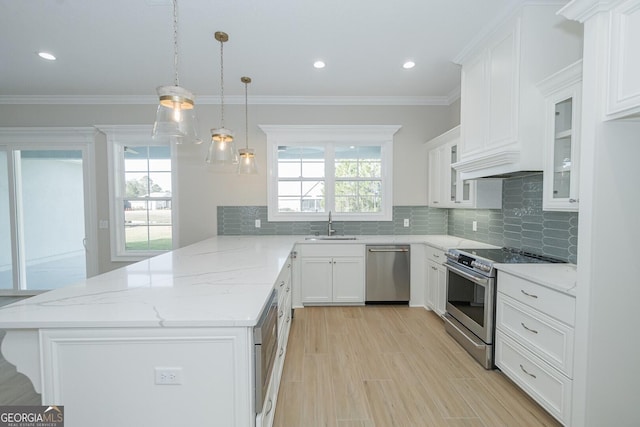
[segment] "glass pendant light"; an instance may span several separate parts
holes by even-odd
[[[247,77],[241,77],[241,82],[245,84],[245,148],[238,149],[239,155],[239,160],[237,170],[238,174],[257,174],[257,169],[254,150],[249,148],[248,141],[248,84],[251,83],[251,78]]]
[[[157,91],[159,98],[159,104],[152,132],[153,139],[164,137],[168,137],[171,141],[178,143],[188,143],[199,144],[203,141],[197,137],[197,119],[194,107],[194,96],[192,92],[184,88],[179,86],[178,65],[178,33],[177,0],[173,0],[174,51],[174,86],[161,86],[157,87]]]
[[[224,76],[223,53],[223,45],[229,38],[227,34],[223,32],[215,32],[214,36],[216,40],[220,42],[221,86],[221,126],[218,128],[211,129],[212,139],[207,153],[206,162],[211,164],[224,165],[236,164],[238,159],[233,140],[233,132],[224,126]]]

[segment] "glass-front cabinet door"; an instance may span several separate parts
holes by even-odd
[[[450,161],[449,165],[450,171],[450,198],[451,202],[457,205],[456,207],[463,207],[472,203],[471,194],[471,190],[472,182],[468,180],[463,181],[460,176],[459,172],[451,166],[451,165],[456,163],[459,159],[459,149],[458,144],[454,144],[449,147],[450,157]]]
[[[543,208],[545,210],[568,211],[578,211],[579,202],[578,195],[578,183],[579,179],[578,170],[581,91],[581,63],[579,69],[575,67],[563,70],[567,77],[559,73],[558,82],[564,82],[548,93],[545,104],[546,108],[545,158]]]

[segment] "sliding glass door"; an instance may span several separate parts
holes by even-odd
[[[87,248],[91,219],[90,199],[91,175],[87,159],[92,159],[88,144],[59,143],[39,144],[19,141],[4,147],[0,154],[0,292],[22,294],[58,288],[82,280],[92,273]]]
[[[7,151],[0,151],[0,290],[5,290],[13,288],[12,238],[9,199],[9,178],[7,158]]]

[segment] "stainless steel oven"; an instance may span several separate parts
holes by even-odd
[[[494,249],[451,249],[446,253],[447,259],[445,265],[447,269],[447,291],[446,312],[444,317],[446,330],[477,360],[487,369],[494,368],[493,355],[495,312],[495,300],[497,288],[497,276],[494,264],[527,263],[550,263],[563,261],[511,248],[498,248]]]
[[[447,269],[447,287],[446,312],[444,317],[446,330],[451,335],[477,360],[487,369],[493,368],[493,348],[495,297],[495,275],[486,275],[466,266],[460,262],[449,260],[445,265]]]
[[[277,336],[277,292],[273,289],[268,303],[264,309],[253,331],[254,335],[255,397],[255,410],[256,414],[261,412],[268,387],[276,354],[278,337]]]

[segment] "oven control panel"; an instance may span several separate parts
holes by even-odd
[[[461,264],[471,269],[480,271],[486,273],[491,272],[492,266],[490,262],[487,262],[480,258],[475,258],[462,253],[456,250],[452,250],[444,254],[451,261],[455,263]]]

